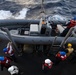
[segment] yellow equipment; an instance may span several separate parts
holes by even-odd
[[[68,43],[68,47],[72,47],[72,44],[70,43]]]

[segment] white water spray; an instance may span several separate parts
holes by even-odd
[[[0,11],[0,19],[13,19],[11,18],[16,19],[25,19],[26,17],[26,16],[28,9],[27,8],[23,8],[21,11],[14,15],[9,11],[1,10]]]
[[[0,10],[0,19],[8,19],[6,18],[10,19],[12,17],[12,13],[10,11]]]
[[[28,9],[27,8],[23,8],[18,14],[20,15],[17,15],[13,18],[18,19],[25,19],[26,17],[26,16]]]

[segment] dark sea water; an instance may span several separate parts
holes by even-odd
[[[12,16],[13,18],[16,17],[21,18],[25,18],[26,16],[27,19],[32,18],[30,19],[35,19],[39,17],[40,17],[41,12],[41,8],[40,1],[42,0],[30,0],[31,1],[35,1],[28,5],[26,4],[21,4],[17,2],[18,0],[16,2],[12,2],[15,0],[11,1],[13,0],[0,0],[0,14],[1,12],[0,17],[1,15],[0,19],[4,17],[9,18],[10,15],[10,19]],[[44,6],[45,10],[45,15],[48,16],[53,15],[57,15],[55,14],[61,15],[65,17],[66,16],[68,18],[72,18],[70,17],[76,16],[76,0],[44,0],[45,2]],[[24,0],[27,2],[24,3],[29,2],[29,0]],[[25,8],[29,8],[29,10],[27,9]],[[38,4],[33,3],[35,2]],[[22,1],[24,1],[22,0],[20,0]],[[23,9],[25,10],[22,10]]]

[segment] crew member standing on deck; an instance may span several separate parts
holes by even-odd
[[[74,48],[73,48],[71,43],[68,43],[67,47],[68,45],[68,48],[66,48],[68,51],[67,56],[70,56],[71,52],[72,54],[74,50]]]
[[[66,53],[65,51],[59,51],[56,55],[57,58],[61,58],[59,59],[63,61],[67,58]]]
[[[8,68],[8,72],[12,75],[21,75],[21,73],[18,67],[13,65],[14,66],[12,66]]]
[[[8,57],[0,56],[0,62],[1,66],[1,70],[2,72],[4,67],[8,69],[11,65],[10,64],[11,61]]]
[[[6,45],[8,46],[2,50],[6,53],[4,54],[9,54],[10,56],[14,61],[15,63],[16,61],[16,59],[15,54],[13,49],[12,42],[10,42]]]
[[[42,65],[42,69],[45,73],[46,72],[52,68],[53,62],[49,59],[45,59],[45,60]]]

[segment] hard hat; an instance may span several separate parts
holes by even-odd
[[[72,19],[75,20],[76,20],[76,16]]]
[[[4,60],[4,56],[0,56],[0,61],[3,61]]]
[[[58,52],[61,53],[59,54],[63,56],[67,53],[63,51],[62,51]]]
[[[14,70],[14,67],[12,66],[8,68],[9,73],[10,72]]]
[[[7,52],[7,48],[5,48],[4,47],[3,52]]]
[[[73,45],[70,43],[68,43],[68,47],[71,47]]]
[[[50,62],[51,64],[51,60],[49,59],[45,59],[45,63],[49,64]]]
[[[8,68],[8,71],[12,74],[18,74],[19,71],[17,67],[16,66],[12,66]]]

